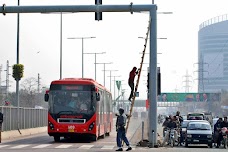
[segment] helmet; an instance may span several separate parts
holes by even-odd
[[[123,108],[119,108],[119,113],[123,114],[124,113],[124,109]]]

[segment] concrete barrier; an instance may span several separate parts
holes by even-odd
[[[20,137],[32,135],[40,133],[44,133],[47,132],[47,127],[40,127],[36,128],[24,129],[20,130],[21,134],[20,134],[18,130],[6,131],[2,132],[2,140],[7,140]]]

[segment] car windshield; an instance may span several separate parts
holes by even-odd
[[[211,126],[209,124],[203,123],[189,123],[187,129],[188,130],[211,130]]]
[[[95,96],[92,91],[50,91],[49,108],[49,112],[53,114],[91,114],[95,112]]]

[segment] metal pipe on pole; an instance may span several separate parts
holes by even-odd
[[[149,140],[152,145],[156,145],[157,143],[157,9],[158,8],[154,7],[150,10],[150,18],[151,22],[150,31],[150,64],[149,68],[150,72],[149,77],[150,77],[149,88],[149,100],[150,104],[149,111]]]

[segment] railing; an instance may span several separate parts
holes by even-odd
[[[215,17],[203,22],[204,23],[200,24],[199,29],[201,29],[207,26],[217,23],[228,20],[228,14],[223,14],[225,15],[222,15]]]
[[[20,117],[19,124],[19,129],[24,129],[40,127],[47,126],[47,121],[48,123],[47,117],[47,113],[48,113],[47,109],[42,109],[28,108],[24,108],[20,107],[19,110],[19,119]],[[1,111],[4,115],[4,119],[2,129],[4,131],[16,130],[18,129],[18,125],[17,107],[0,106],[0,109]]]

